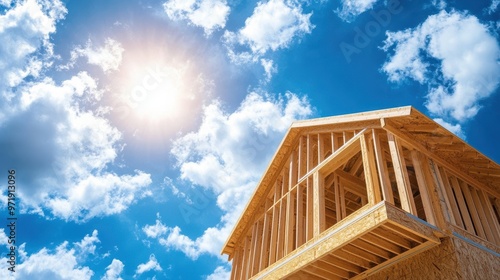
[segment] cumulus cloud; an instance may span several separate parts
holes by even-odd
[[[97,231],[94,230],[92,237],[87,236],[80,242],[76,242],[74,246],[69,246],[68,241],[63,242],[53,250],[44,247],[39,251],[30,255],[25,251],[25,243],[18,247],[18,263],[16,267],[16,271],[12,274],[8,273],[7,266],[7,259],[2,257],[0,260],[0,279],[37,280],[52,279],[56,280],[69,279],[79,280],[90,279],[95,274],[89,267],[81,265],[86,261],[79,254],[82,248],[81,245],[84,244],[86,248],[92,248],[99,240],[97,237]],[[95,254],[92,252],[88,251],[88,253]]]
[[[100,67],[105,73],[109,73],[118,69],[120,65],[122,60],[122,56],[124,49],[119,42],[110,38],[106,38],[104,46],[94,47],[92,42],[89,38],[85,47],[78,46],[73,50],[71,51],[71,55],[70,62],[67,64],[59,67],[59,69],[68,69],[73,67],[79,57],[83,57],[87,58],[87,63]]]
[[[136,275],[135,273],[134,278],[137,276],[142,274],[148,271],[154,270],[157,271],[161,271],[163,270],[157,260],[154,254],[151,254],[147,263],[139,264],[136,270]]]
[[[500,4],[500,0],[492,0],[491,4],[490,5],[487,9],[487,11],[489,14],[493,14],[497,9]]]
[[[448,128],[456,131],[461,127],[451,123],[462,123],[475,116],[481,107],[480,101],[489,97],[497,88],[500,82],[500,49],[499,44],[486,25],[481,23],[475,16],[462,12],[453,11],[449,12],[442,11],[438,14],[429,16],[422,24],[415,28],[396,32],[387,32],[387,38],[382,49],[392,53],[381,69],[387,74],[390,81],[397,82],[407,79],[412,79],[418,82],[430,86],[426,98],[426,107],[431,113],[449,124]]]
[[[164,227],[161,221],[157,220],[155,225],[146,225],[144,229],[162,228],[161,234],[147,234],[151,237],[155,236],[159,243],[170,250],[177,250],[182,252],[191,259],[197,259],[200,255],[205,254],[221,257],[219,252],[250,196],[270,158],[292,121],[310,116],[312,112],[311,106],[306,98],[302,98],[292,93],[288,93],[280,98],[275,99],[266,94],[251,92],[233,113],[226,112],[220,103],[215,102],[205,107],[202,123],[197,131],[186,134],[175,141],[171,153],[176,157],[181,174],[181,179],[217,195],[217,205],[225,212],[218,225],[206,229],[202,235],[196,238],[192,238],[182,233],[181,227]],[[220,275],[224,272],[219,269]]]
[[[237,110],[232,113],[225,112],[220,103],[214,102],[204,108],[203,121],[198,131],[189,133],[175,140],[172,152],[178,162],[181,172],[181,178],[188,180],[192,183],[207,188],[218,194],[257,179],[270,158],[263,155],[271,155],[292,121],[309,116],[311,112],[311,108],[307,100],[292,93],[288,93],[277,100],[265,94],[260,94],[252,92],[242,102]]]
[[[98,231],[94,229],[91,236],[87,235],[79,242],[75,242],[75,248],[78,249],[80,255],[85,256],[89,254],[94,254],[96,249],[96,243],[99,243],[100,241],[98,238]]]
[[[164,9],[168,17],[172,20],[178,21],[179,20],[187,20],[191,24],[203,28],[206,36],[208,36],[217,29],[224,28],[231,8],[228,5],[226,0],[169,0],[163,4]]]
[[[4,14],[0,14],[0,58],[0,91],[6,90],[5,88],[19,85],[24,78],[30,76],[37,77],[44,66],[51,65],[51,60],[53,52],[53,47],[50,41],[50,34],[56,32],[56,23],[66,15],[67,11],[62,2],[58,0],[52,1],[42,1],[29,0],[18,2]],[[11,5],[11,1],[3,1],[3,5]],[[1,92],[4,97],[6,92]]]
[[[379,0],[342,0],[341,7],[341,8],[336,10],[336,12],[340,18],[344,20],[345,21],[351,21],[357,16],[368,10],[372,9],[374,5]]]
[[[230,271],[223,267],[222,266],[218,266],[213,273],[206,278],[206,280],[225,280],[230,279]]]
[[[24,205],[30,210],[43,214],[46,208],[55,216],[68,220],[86,220],[93,217],[118,213],[127,208],[134,200],[137,194],[151,183],[150,175],[137,170],[135,175],[118,175],[105,170],[114,160],[120,147],[121,134],[117,129],[111,126],[108,120],[90,110],[84,110],[85,104],[91,104],[98,101],[103,93],[98,90],[96,81],[84,72],[82,72],[58,85],[50,77],[37,82],[27,83],[16,90],[16,97],[7,102],[14,111],[0,125],[0,145],[3,156],[0,163],[25,167],[23,178],[18,182],[24,186],[19,191]]]
[[[113,259],[110,265],[106,267],[106,271],[105,275],[100,279],[103,280],[123,280],[120,275],[121,275],[122,271],[123,271],[124,265],[121,261],[117,259]]]
[[[278,71],[277,67],[273,61],[274,60],[265,59],[261,59],[260,61],[262,66],[263,66],[265,73],[265,82],[269,82],[274,74]]]
[[[466,138],[466,137],[462,129],[462,126],[459,124],[452,124],[448,122],[447,122],[441,118],[434,118],[434,122],[435,121],[442,126],[451,132],[464,139]]]
[[[155,238],[164,234],[167,232],[167,227],[161,222],[161,218],[159,215],[159,213],[157,213],[157,217],[156,224],[154,225],[147,225],[142,228],[143,232],[149,237],[151,238]]]
[[[279,49],[288,47],[293,40],[311,32],[314,27],[309,20],[312,13],[304,14],[299,3],[294,1],[280,0],[271,0],[266,2],[259,2],[250,17],[246,19],[245,26],[236,32],[226,31],[224,34],[223,39],[228,49],[228,56],[235,62],[245,62],[254,61],[270,50],[275,51]],[[237,50],[238,46],[242,46],[250,49],[242,52]]]

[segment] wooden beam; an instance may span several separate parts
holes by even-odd
[[[443,179],[443,182],[448,199],[450,203],[452,212],[455,219],[456,225],[464,229],[465,229],[465,226],[462,219],[459,208],[458,204],[454,195],[450,181],[448,176],[447,171],[442,168],[439,168],[440,173]]]
[[[451,174],[461,177],[462,179],[470,185],[483,189],[490,193],[495,197],[500,197],[500,193],[495,189],[478,180],[470,175],[468,170],[461,168],[455,164],[447,161],[441,158],[435,154],[435,151],[431,150],[427,147],[417,142],[406,134],[395,127],[390,120],[385,119],[381,119],[381,124],[382,128],[389,132],[393,134],[410,146],[424,153],[428,157],[434,161],[441,166],[445,167]],[[470,153],[476,156],[480,154],[476,151],[471,150],[460,153],[462,155],[466,153]]]
[[[372,134],[375,152],[377,167],[379,174],[380,183],[384,200],[394,205],[394,199],[391,184],[387,167],[387,162],[385,158],[385,154],[382,148],[380,138],[378,133],[373,128]]]
[[[242,275],[238,272],[240,272],[240,269],[241,265],[239,257],[240,254],[240,250],[234,250],[234,256],[233,258],[230,278],[231,280],[235,280],[237,279],[237,275]]]
[[[361,257],[359,254],[355,254],[355,252],[346,249],[349,245],[339,250],[334,251],[331,255],[337,258],[345,261],[352,264],[357,267],[360,267],[360,270],[364,271],[373,267],[377,264],[376,263]],[[361,250],[353,246],[350,247],[353,248],[357,250]],[[374,258],[376,256],[370,256]]]
[[[248,237],[246,235],[245,238],[245,245],[244,243],[245,248],[243,256],[243,258],[241,261],[242,266],[241,275],[240,279],[248,279],[248,272],[250,269],[250,263],[248,260],[250,257],[250,242]]]
[[[339,257],[335,255],[329,254],[325,256],[321,259],[329,263],[336,264],[334,265],[344,270],[349,271],[355,274],[358,274],[365,270],[366,269],[364,269],[358,265],[356,265],[351,262],[345,260],[340,257]]]
[[[381,228],[387,231],[397,232],[398,235],[402,236],[407,239],[411,240],[413,242],[418,244],[426,242],[425,241],[425,239],[409,230],[407,230],[393,223],[385,223]]]
[[[294,239],[295,215],[294,217],[295,209],[295,201],[296,191],[290,191],[287,195],[287,211],[286,222],[285,245],[285,256],[294,250]]]
[[[352,277],[351,273],[350,272],[338,267],[335,263],[331,263],[327,262],[322,259],[321,259],[316,262],[314,266],[319,269],[329,273],[332,273],[334,277],[338,277],[338,279],[347,279]],[[326,279],[335,279],[330,277]]]
[[[284,255],[284,251],[285,241],[284,243],[286,228],[286,198],[280,202],[279,207],[279,211],[280,215],[279,219],[278,236],[276,247],[277,254],[276,252],[276,254],[277,260],[281,259]]]
[[[290,189],[297,184],[298,176],[298,160],[297,153],[296,151],[292,151],[292,153],[290,157],[290,165],[289,169],[290,173],[289,180],[290,185]]]
[[[307,173],[305,170],[307,169],[305,161],[306,161],[306,158],[304,154],[306,154],[305,150],[303,146],[304,146],[303,140],[304,138],[303,136],[299,136],[298,155],[298,179],[303,178],[301,177]]]
[[[325,230],[325,225],[326,221],[325,216],[325,205],[324,184],[323,186],[324,179],[318,171],[313,174],[313,224],[314,228],[313,232],[313,236],[317,236]]]
[[[483,230],[486,236],[486,239],[491,242],[494,243],[495,237],[487,218],[484,209],[484,207],[475,188],[474,189],[473,187],[469,189],[471,196],[474,202],[474,206],[475,205],[479,206],[476,209],[478,216],[481,221],[481,225],[483,226]]]
[[[367,241],[360,238],[355,240],[351,242],[351,244],[359,248],[377,256],[384,259],[385,260],[387,260],[395,256],[395,254],[391,252],[389,252],[379,247],[372,243],[367,242]]]
[[[492,240],[491,241],[498,245],[500,245],[500,226],[492,208],[491,202],[490,201],[486,193],[482,190],[478,190],[478,195],[481,202],[484,208],[486,217],[491,228],[493,235],[494,239]]]
[[[321,278],[322,279],[330,279],[334,280],[339,279],[344,279],[341,277],[336,275],[331,272],[327,271],[311,265],[309,265],[303,269],[303,271],[313,275]]]
[[[355,176],[351,175],[351,174],[341,170],[340,168],[333,173],[336,174],[340,178],[341,182],[344,186],[344,188],[356,195],[361,197],[365,197],[367,196],[366,192],[366,188],[365,181],[362,180]]]
[[[370,232],[360,237],[362,238],[359,239],[366,241],[366,242],[371,244],[376,247],[389,252],[395,255],[397,255],[403,252],[402,248],[396,245],[391,242],[379,238]]]
[[[441,197],[440,197],[445,203],[444,207],[445,213],[444,211],[445,217],[450,223],[454,225],[458,225],[457,219],[461,221],[460,215],[455,218],[455,212],[456,206],[454,198],[449,196],[449,191],[452,191],[449,187],[449,183],[447,180],[446,174],[442,174],[440,167],[431,159],[429,159],[430,166],[431,166],[435,181],[438,187],[438,190]]]
[[[407,249],[407,250],[412,248],[412,245],[410,241],[395,233],[390,231],[387,231],[379,227],[370,232],[379,238],[392,243],[400,247]]]
[[[272,212],[273,212],[272,217],[272,223],[270,241],[269,258],[269,262],[268,267],[276,261],[276,247],[278,235],[279,217],[279,209],[278,205],[274,204]]]
[[[424,210],[427,222],[431,224],[436,225],[435,211],[432,206],[432,202],[431,202],[429,189],[432,187],[429,185],[429,181],[426,175],[423,170],[423,166],[421,158],[421,154],[416,150],[412,150],[411,153],[412,161],[419,190]]]
[[[314,219],[313,215],[314,211],[313,188],[313,184],[310,179],[309,177],[307,180],[307,184],[306,205],[306,241],[309,241],[314,236],[313,229]]]
[[[402,209],[416,216],[417,216],[416,208],[411,190],[411,187],[404,158],[402,149],[397,140],[392,133],[388,132],[388,141],[395,175]]]
[[[344,145],[338,149],[331,155],[322,162],[317,168],[321,170],[335,170],[346,162],[360,151],[360,146],[359,137],[364,133],[364,129]]]
[[[303,205],[304,201],[303,188],[301,185],[297,185],[297,192],[296,207],[297,211],[296,218],[296,248],[300,247],[304,242],[304,216]]]
[[[334,179],[334,194],[336,210],[336,221],[338,222],[343,219],[342,212],[342,205],[340,191],[340,182],[339,177],[337,174],[333,173]]]
[[[266,268],[268,263],[269,257],[269,248],[270,230],[271,226],[270,223],[273,219],[270,219],[270,214],[266,213],[264,214],[263,229],[263,236],[261,246],[261,252],[259,260],[259,271],[261,271]]]
[[[346,209],[346,202],[344,186],[340,181],[339,184],[339,195],[340,207],[341,219],[347,218],[345,217],[347,216]]]
[[[436,176],[433,172],[433,165],[430,161],[424,154],[420,152],[419,155],[420,157],[421,169],[424,175],[424,177],[427,183],[427,188],[430,200],[433,207],[433,215],[435,219],[436,224],[435,225],[444,230],[447,230],[448,226],[447,221],[450,222],[450,214],[448,210],[444,196],[442,192],[442,183],[438,182]]]
[[[381,198],[379,182],[376,171],[376,167],[375,158],[372,146],[368,144],[368,142],[364,134],[360,136],[360,142],[362,158],[365,178],[367,194],[368,202],[369,205],[374,205],[380,201],[381,201]]]
[[[471,218],[469,213],[469,209],[468,209],[457,179],[455,176],[451,176],[449,177],[454,194],[458,204],[459,208],[465,227],[466,230],[472,234],[476,234],[473,226]]]
[[[306,143],[307,146],[306,149],[307,154],[306,159],[307,159],[306,164],[307,167],[306,172],[309,172],[312,168],[312,146],[311,148],[312,143],[310,142],[312,142],[310,138],[311,138],[311,135],[309,134],[307,134]]]
[[[259,267],[258,263],[260,255],[260,248],[258,245],[262,235],[261,236],[260,229],[261,231],[260,221],[257,221],[254,226],[254,229],[252,233],[252,255],[251,264],[250,275],[252,276],[258,273],[258,267]]]
[[[317,152],[318,160],[318,164],[323,161],[325,157],[325,153],[324,140],[321,134],[317,134],[318,140],[317,144],[318,146],[318,154]]]
[[[476,206],[473,198],[472,197],[471,193],[467,184],[461,180],[459,180],[458,183],[463,194],[469,210],[474,226],[477,235],[485,239],[486,239],[486,237],[482,223],[479,217],[478,211],[477,208],[483,206],[479,205]]]

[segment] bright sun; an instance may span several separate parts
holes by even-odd
[[[172,118],[177,115],[179,108],[179,100],[181,92],[180,81],[171,81],[167,78],[163,83],[159,83],[156,87],[144,93],[135,94],[138,96],[143,98],[138,98],[137,106],[135,110],[137,114],[140,118],[144,118],[152,120],[162,120],[168,118]]]
[[[185,73],[184,68],[175,68],[167,66],[161,66],[157,64],[152,64],[141,69],[134,69],[130,74],[126,82],[124,98],[133,112],[139,120],[150,121],[156,122],[176,118],[182,109],[182,99],[186,98]]]

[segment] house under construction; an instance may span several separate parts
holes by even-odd
[[[222,250],[232,261],[231,279],[485,279],[500,279],[500,166],[412,107],[403,107],[391,109],[301,121],[292,124]]]

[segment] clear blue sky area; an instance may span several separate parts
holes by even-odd
[[[5,226],[0,229],[0,279],[228,279],[231,265],[220,250],[289,126],[295,120],[411,105],[435,120],[496,162],[500,162],[500,110],[500,1],[428,0],[424,1],[382,0],[272,0],[252,1],[230,0],[160,0],[122,1],[0,0],[0,220],[15,221],[15,229]],[[9,170],[15,173],[9,183]]]

